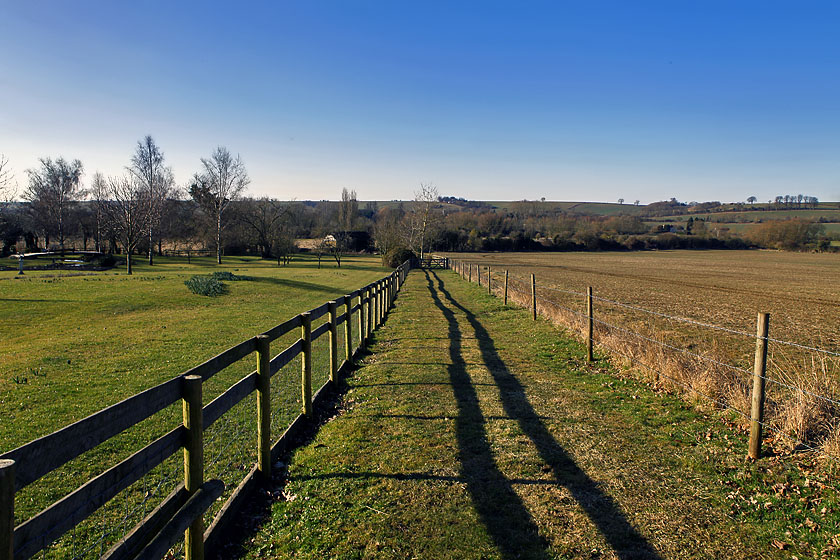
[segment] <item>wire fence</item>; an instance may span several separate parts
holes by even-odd
[[[756,375],[766,383],[765,418],[759,423],[776,445],[782,444],[790,451],[813,451],[836,461],[840,444],[840,353],[833,350],[765,336],[740,330],[596,295],[592,296],[593,308],[593,342],[603,353],[642,373],[647,380],[661,387],[675,390],[717,409],[729,411],[746,422],[754,420],[751,408],[751,391]],[[589,317],[586,304],[587,293],[554,284],[551,279],[535,278],[475,264],[456,262],[454,268],[466,280],[481,284],[483,289],[514,304],[533,309],[540,315],[569,329],[585,339],[588,335]],[[758,341],[767,341],[767,369],[757,374],[753,362]]]

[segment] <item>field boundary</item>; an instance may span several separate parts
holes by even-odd
[[[291,439],[313,420],[313,407],[341,375],[346,374],[376,328],[382,324],[403,283],[410,266],[407,261],[390,274],[344,296],[297,315],[263,333],[242,342],[178,376],[117,403],[64,428],[0,455],[0,560],[29,559],[76,526],[125,489],[180,450],[184,449],[184,481],[170,495],[103,555],[108,558],[161,558],[183,535],[185,558],[198,560],[215,549],[245,500],[262,482],[270,480],[273,463],[285,452]],[[181,400],[183,402],[184,423],[139,450],[15,527],[15,493],[80,455]],[[219,480],[204,481],[204,432],[252,393],[256,393],[257,461],[240,482],[205,531],[202,514],[222,493],[225,485]],[[297,356],[301,356],[301,410],[276,440],[271,440],[271,377]],[[256,352],[257,369],[239,380],[206,405],[202,399],[202,384],[217,373]],[[329,368],[327,380],[312,394],[312,342],[325,335],[329,337]],[[272,358],[270,343],[299,328],[300,338]],[[344,360],[339,358],[338,327],[344,325]],[[353,317],[358,319],[357,345],[353,346]],[[327,316],[326,322],[313,329],[312,321]]]
[[[770,315],[758,312],[756,333],[751,333],[644,308],[636,305],[597,296],[590,285],[581,291],[540,283],[534,272],[524,276],[512,276],[507,269],[494,270],[489,266],[449,257],[449,268],[465,280],[483,286],[489,294],[529,309],[534,320],[539,316],[568,328],[586,343],[588,362],[594,361],[593,347],[597,346],[607,354],[642,370],[654,386],[668,386],[720,410],[730,411],[750,427],[749,455],[753,460],[762,457],[761,447],[768,435],[785,441],[792,450],[815,452],[830,460],[837,461],[834,447],[840,434],[840,387],[835,382],[822,387],[829,395],[799,383],[796,378],[778,379],[768,374],[768,345],[773,344],[790,348],[811,359],[811,363],[831,363],[833,368],[840,368],[840,353],[769,336]],[[709,351],[691,349],[666,342],[662,337],[639,332],[629,327],[600,319],[595,312],[596,303],[625,309],[702,329],[753,340],[755,344],[755,356],[752,370],[730,363]],[[804,410],[809,408],[818,412],[801,420],[801,429],[791,434],[780,422],[768,421],[766,410],[769,404],[771,411]],[[580,309],[559,303],[557,295],[580,302]],[[725,391],[711,385],[707,379],[712,376],[724,381]],[[768,398],[767,389],[773,387],[775,398]],[[701,370],[706,378],[698,380],[695,374]]]

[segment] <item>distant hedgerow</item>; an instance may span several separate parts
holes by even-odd
[[[200,295],[214,297],[225,294],[228,291],[226,285],[217,279],[212,277],[196,275],[185,281],[185,284],[191,292]]]

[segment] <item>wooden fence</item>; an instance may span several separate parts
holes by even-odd
[[[312,419],[313,406],[326,394],[325,390],[350,368],[354,356],[363,349],[373,331],[383,322],[409,270],[406,262],[389,275],[347,295],[296,316],[259,335],[242,342],[177,377],[146,390],[53,433],[0,455],[0,560],[22,560],[33,557],[182,448],[184,452],[183,482],[101,557],[112,559],[134,558],[161,559],[183,536],[185,557],[191,560],[203,559],[205,550],[216,552],[222,542],[221,537],[250,494],[271,476],[272,465],[288,448],[290,441]],[[181,400],[184,423],[110,468],[15,527],[15,493],[77,457]],[[205,530],[202,514],[224,491],[221,480],[204,481],[204,432],[236,405],[256,391],[257,460]],[[301,356],[301,411],[278,439],[272,439],[270,379],[297,356]],[[254,353],[257,357],[257,369],[239,380],[205,406],[202,400],[202,384],[222,370]],[[312,342],[325,335],[329,337],[329,377],[313,396],[312,389]],[[299,328],[300,338],[272,358],[270,343]],[[344,326],[344,361],[339,360],[338,327]],[[353,347],[353,315],[358,318],[358,344]],[[326,315],[329,319],[313,330],[311,322]]]

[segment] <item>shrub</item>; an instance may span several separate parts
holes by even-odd
[[[216,278],[196,275],[185,281],[185,284],[191,292],[200,295],[214,297],[225,294],[228,288]]]
[[[228,271],[216,271],[211,274],[211,278],[218,281],[245,281],[253,279],[247,276],[238,276]]]
[[[395,268],[408,260],[412,260],[417,258],[413,251],[404,247],[388,250],[382,257],[383,265],[388,267]]]

